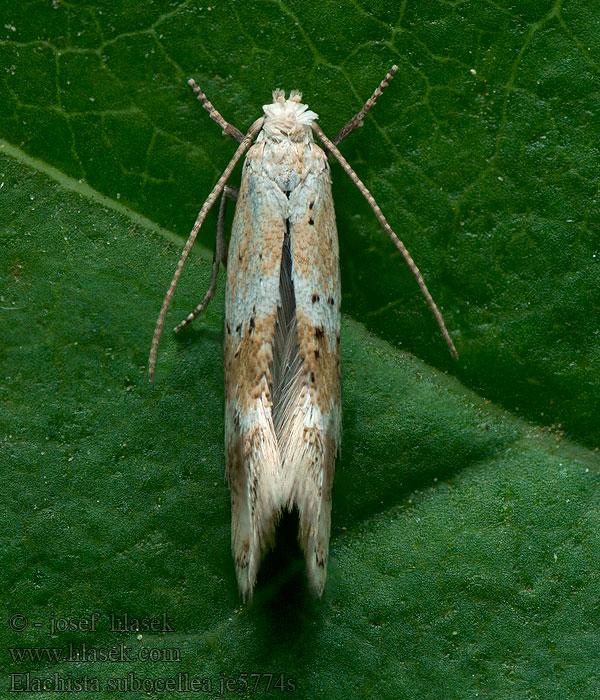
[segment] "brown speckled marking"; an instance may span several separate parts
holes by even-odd
[[[239,338],[239,334],[232,336],[228,334],[225,338],[225,364],[226,392],[227,400],[236,402],[236,411],[246,412],[253,401],[260,398],[263,393],[269,406],[271,403],[271,372],[270,368],[273,360],[272,343],[266,340],[273,337],[275,322],[275,318],[261,318],[255,317],[253,332],[249,327],[243,337]]]
[[[340,360],[339,353],[334,340],[333,345],[323,334],[319,334],[308,317],[297,309],[298,337],[305,368],[308,375],[315,378],[311,384],[315,393],[315,400],[323,413],[328,413],[336,408],[340,401]]]

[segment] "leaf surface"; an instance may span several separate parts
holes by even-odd
[[[0,138],[0,276],[2,443],[0,538],[2,616],[27,615],[26,630],[3,629],[4,695],[10,691],[8,672],[97,678],[102,690],[92,697],[124,697],[127,689],[108,686],[133,674],[153,687],[129,689],[128,697],[169,697],[155,682],[187,673],[217,694],[220,682],[233,679],[225,695],[261,697],[271,674],[295,697],[555,699],[598,696],[598,471],[600,252],[597,245],[599,16],[583,1],[504,3],[218,2],[35,2],[0,2]],[[323,602],[309,599],[292,523],[283,522],[276,551],[264,562],[253,606],[243,607],[237,597],[229,546],[229,497],[224,483],[222,341],[223,276],[217,296],[194,328],[175,338],[168,329],[196,305],[208,283],[215,216],[209,217],[176,294],[160,350],[156,384],[146,384],[146,362],[153,325],[182,243],[206,195],[235,150],[190,94],[185,80],[192,75],[225,117],[244,131],[259,115],[273,87],[299,88],[330,137],[355,113],[394,62],[400,71],[371,114],[341,148],[421,267],[456,341],[461,361],[452,362],[414,282],[353,185],[333,166],[344,292],[343,358],[344,440],[336,475],[329,579]],[[158,661],[56,663],[51,656],[17,662],[10,648],[68,647],[101,648],[124,644],[136,658],[142,647],[166,650]],[[110,613],[150,619],[165,612],[175,632],[111,632]],[[88,617],[98,611],[97,630],[50,631],[50,619]],[[189,689],[171,690],[174,698],[199,694]]]

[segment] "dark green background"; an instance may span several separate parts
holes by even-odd
[[[598,461],[600,248],[597,241],[600,17],[586,2],[472,3],[244,2],[15,3],[0,1],[1,246],[2,399],[2,620],[19,611],[45,626],[12,633],[2,621],[2,667],[108,678],[127,674],[164,678],[185,669],[200,677],[281,671],[296,681],[295,697],[532,698],[598,697]],[[145,383],[147,353],[155,317],[179,253],[172,233],[185,237],[209,190],[235,149],[192,97],[185,80],[193,75],[225,117],[244,130],[257,118],[273,87],[299,88],[331,137],[355,113],[393,62],[400,71],[362,128],[341,147],[422,269],[458,347],[460,362],[453,363],[414,282],[365,203],[338,166],[333,166],[344,291],[344,448],[336,479],[329,583],[322,603],[306,597],[301,558],[280,548],[264,565],[254,605],[243,608],[237,596],[229,547],[229,511],[222,450],[222,288],[204,317],[179,339],[164,334],[155,386]],[[179,646],[182,664],[15,664],[7,647],[61,645],[68,644]],[[105,617],[112,611],[150,617],[165,610],[175,619],[176,634],[147,636],[108,634]],[[209,252],[200,246],[181,279],[169,325],[195,306],[207,283]],[[104,616],[98,634],[68,633],[48,642],[46,623],[52,615],[85,616],[96,609]],[[214,214],[201,233],[201,243],[212,248]]]

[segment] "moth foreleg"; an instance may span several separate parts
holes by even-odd
[[[182,321],[174,328],[174,332],[177,332],[193,321],[208,305],[216,290],[216,283],[220,264],[226,260],[227,251],[225,241],[225,216],[227,200],[237,201],[239,191],[236,187],[225,186],[223,192],[220,203],[218,215],[212,271],[211,278],[208,289],[203,299],[197,307]]]
[[[363,120],[367,113],[374,105],[395,74],[398,70],[398,66],[394,64],[376,89],[371,97],[367,101],[362,108],[340,131],[333,141],[336,146],[338,144],[355,130],[363,125]]]

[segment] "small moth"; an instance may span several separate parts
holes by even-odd
[[[232,521],[232,547],[239,589],[244,599],[251,599],[261,559],[274,540],[276,524],[283,511],[297,509],[299,516],[299,539],[306,558],[307,575],[311,590],[320,597],[325,585],[330,533],[331,495],[335,461],[341,438],[340,353],[340,279],[337,235],[328,154],[336,158],[370,204],[383,227],[402,254],[433,311],[453,355],[457,354],[439,311],[409,253],[388,224],[372,196],[335,145],[357,128],[398,69],[394,65],[362,109],[342,129],[331,142],[316,123],[318,115],[301,102],[301,93],[292,90],[287,100],[282,90],[273,91],[273,102],[263,107],[264,115],[252,124],[246,135],[224,120],[192,79],[188,82],[209,114],[240,146],[203,205],[182,254],[158,318],[150,352],[149,375],[152,380],[164,318],[188,253],[209,210],[222,193],[211,280],[203,301],[175,328],[176,332],[193,320],[207,305],[214,293],[219,266],[225,259],[224,217],[227,198],[237,199],[228,252],[225,315],[225,429],[226,471],[231,493]],[[225,185],[235,165],[247,150],[239,192]],[[326,150],[315,144],[315,133]]]

